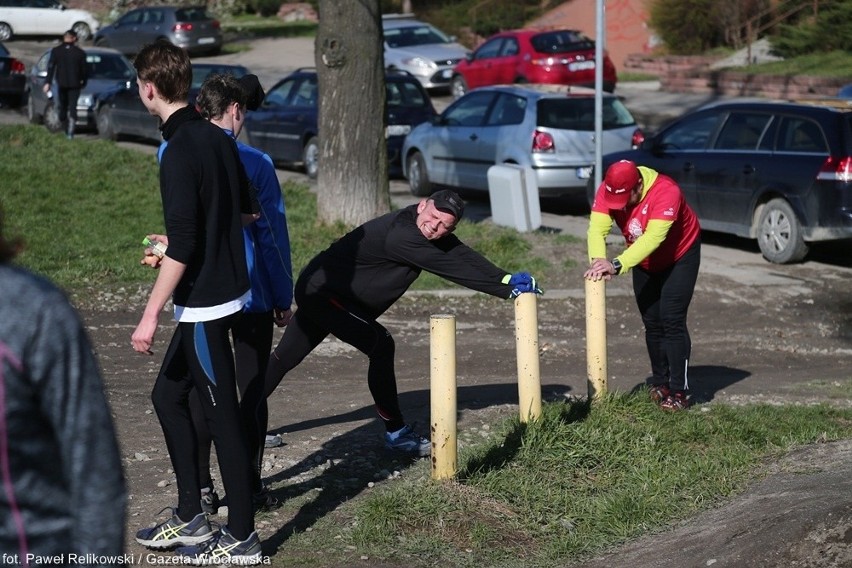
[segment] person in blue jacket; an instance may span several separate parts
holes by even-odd
[[[256,109],[263,97],[263,90],[256,75],[247,75],[239,79],[229,74],[213,74],[204,80],[196,101],[196,107],[204,118],[223,129],[236,142],[240,158],[248,176],[255,187],[260,205],[260,219],[243,228],[246,258],[251,286],[251,295],[232,330],[236,367],[236,378],[241,400],[260,401],[257,408],[240,408],[249,434],[249,445],[254,467],[254,500],[257,507],[274,504],[274,499],[267,494],[260,479],[260,468],[268,413],[266,398],[262,396],[263,382],[272,345],[274,325],[286,326],[292,314],[293,284],[289,236],[283,197],[272,160],[267,154],[236,140],[241,132],[247,108]],[[200,485],[202,489],[202,508],[209,513],[215,513],[219,505],[219,497],[215,490],[210,471],[211,438],[197,393],[193,391],[190,398],[190,408],[198,438]],[[165,141],[157,154],[162,155],[167,145]],[[152,239],[163,240],[163,235],[150,235]]]

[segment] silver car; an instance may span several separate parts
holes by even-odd
[[[384,64],[387,69],[405,71],[416,77],[426,89],[448,88],[452,75],[453,66],[466,57],[469,51],[433,26],[404,15],[385,15],[382,20],[384,41]]]
[[[124,55],[113,49],[89,47],[85,49],[88,72],[88,80],[86,85],[81,91],[77,106],[77,119],[76,126],[81,129],[94,130],[96,126],[96,111],[99,97],[120,88],[135,80],[135,71],[131,63]],[[47,74],[50,51],[46,51],[30,70],[27,81],[28,98],[27,112],[30,122],[38,124],[43,122],[50,131],[56,132],[62,130],[55,104],[57,100],[57,88],[53,89],[50,97],[42,91]]]
[[[550,85],[506,86],[480,87],[459,98],[432,122],[419,125],[406,138],[403,148],[403,172],[414,195],[427,196],[435,185],[488,191],[487,171],[492,165],[508,163],[531,167],[535,174],[540,196],[584,194],[587,181],[591,174],[595,156],[594,121],[595,111],[594,90]],[[630,112],[617,97],[605,93],[603,97],[603,154],[637,147],[644,137]]]

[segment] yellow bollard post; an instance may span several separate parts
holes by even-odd
[[[524,423],[540,418],[542,409],[537,311],[537,295],[533,293],[522,293],[515,300],[515,323],[519,400],[520,420]]]
[[[431,315],[430,324],[431,331],[430,344],[431,372],[431,441],[432,479],[445,479],[454,477],[457,469],[457,404],[455,339],[456,329],[454,316],[445,314]]]
[[[607,352],[605,280],[594,281],[586,279],[585,283],[586,305],[587,374],[588,397],[591,401],[598,399],[607,392]]]

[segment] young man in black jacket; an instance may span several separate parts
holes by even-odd
[[[43,89],[44,93],[49,93],[52,87],[52,83],[55,77],[58,87],[58,101],[57,110],[60,121],[66,124],[66,134],[69,139],[73,138],[77,116],[77,105],[81,90],[86,84],[88,75],[85,52],[76,45],[77,35],[74,30],[67,30],[63,36],[63,43],[51,50],[48,65],[47,75]]]
[[[311,260],[298,278],[295,288],[296,310],[279,343],[271,355],[266,378],[266,396],[271,394],[288,371],[297,366],[329,333],[354,347],[369,357],[368,383],[378,414],[386,426],[385,443],[388,448],[424,457],[430,453],[432,444],[405,423],[399,406],[394,367],[394,342],[388,330],[375,320],[397,301],[424,270],[471,289],[502,298],[512,298],[524,292],[540,293],[535,281],[527,272],[509,274],[463,243],[452,233],[463,215],[464,203],[454,191],[442,190],[416,204],[371,220],[345,235]]]
[[[145,46],[135,58],[139,93],[146,108],[161,119],[163,136],[168,144],[160,159],[160,184],[168,246],[143,315],[131,338],[134,350],[150,355],[159,315],[171,296],[177,325],[152,392],[152,400],[164,434],[177,481],[179,505],[170,519],[152,528],[137,531],[136,540],[149,548],[162,549],[178,546],[177,552],[187,563],[231,562],[250,565],[261,561],[261,546],[254,528],[252,497],[252,469],[247,438],[240,416],[230,332],[250,294],[241,215],[258,211],[257,201],[244,170],[234,141],[220,128],[205,120],[186,102],[193,72],[186,51],[165,41]],[[217,451],[223,483],[229,499],[228,523],[215,534],[201,508],[197,440],[189,410],[188,395],[196,387]]]

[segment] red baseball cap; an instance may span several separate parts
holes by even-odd
[[[620,210],[626,206],[630,198],[631,193],[638,183],[640,178],[639,172],[634,162],[627,160],[621,160],[611,165],[608,169],[605,176],[603,184],[604,190],[598,194],[604,206],[610,209]]]

